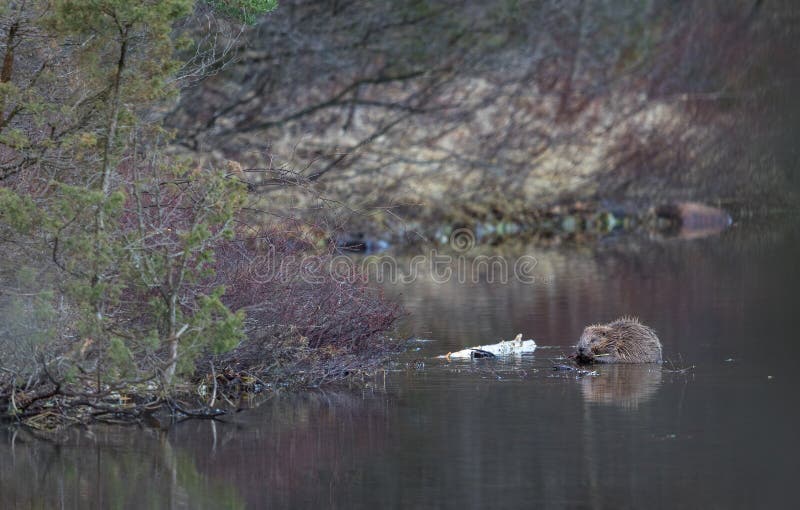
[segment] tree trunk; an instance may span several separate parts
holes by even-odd
[[[170,384],[173,379],[178,359],[178,346],[179,338],[182,332],[177,330],[177,294],[173,293],[170,297],[169,304],[169,310],[168,349],[169,351],[168,364],[165,370],[165,383]]]
[[[14,49],[16,45],[15,37],[19,26],[18,22],[15,22],[9,27],[6,42],[6,50],[3,61],[2,68],[0,71],[0,84],[6,83],[10,81],[12,75],[14,59]],[[4,122],[5,106],[5,95],[0,95],[0,127],[2,127]]]
[[[128,28],[120,31],[121,38],[119,55],[112,89],[111,104],[105,141],[103,150],[102,185],[101,183],[102,198],[95,215],[95,257],[93,263],[93,272],[91,282],[92,287],[96,286],[101,280],[99,262],[101,249],[101,235],[105,230],[105,214],[104,207],[110,191],[111,181],[113,142],[116,136],[119,112],[121,105],[121,87],[122,75],[125,69],[128,44]],[[94,304],[95,314],[101,319],[104,312],[101,297]]]

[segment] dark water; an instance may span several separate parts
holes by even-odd
[[[389,285],[388,293],[402,299],[411,313],[404,328],[429,342],[415,343],[398,365],[364,391],[315,393],[273,399],[224,423],[189,421],[165,431],[99,428],[77,432],[62,445],[33,440],[22,431],[0,434],[0,508],[528,508],[723,508],[790,507],[800,468],[798,391],[800,238],[792,224],[737,227],[716,238],[690,241],[607,240],[591,247],[565,246],[547,249],[505,249],[499,253],[510,259],[526,254],[536,256],[534,283],[436,282],[423,275],[413,283]],[[582,377],[550,370],[554,360],[567,352],[585,325],[624,314],[635,314],[658,331],[672,365],[604,367],[596,377]],[[445,363],[429,357],[467,346],[513,337],[519,331],[544,346],[533,356],[510,362]],[[404,363],[414,358],[428,359],[423,370],[404,369]]]

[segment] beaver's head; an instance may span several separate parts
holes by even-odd
[[[575,356],[577,361],[582,363],[607,362],[612,362],[615,354],[616,335],[612,335],[612,329],[606,325],[593,325],[585,328],[577,345]]]

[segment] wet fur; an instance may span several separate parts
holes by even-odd
[[[635,317],[623,317],[607,324],[592,325],[585,328],[576,347],[575,359],[580,363],[660,363],[662,359],[662,349],[661,344],[654,330],[643,324]]]

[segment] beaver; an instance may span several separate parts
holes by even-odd
[[[573,357],[579,363],[660,363],[662,359],[662,349],[661,344],[654,330],[639,322],[637,318],[623,317],[607,324],[592,325],[585,328],[576,347],[576,351]]]

